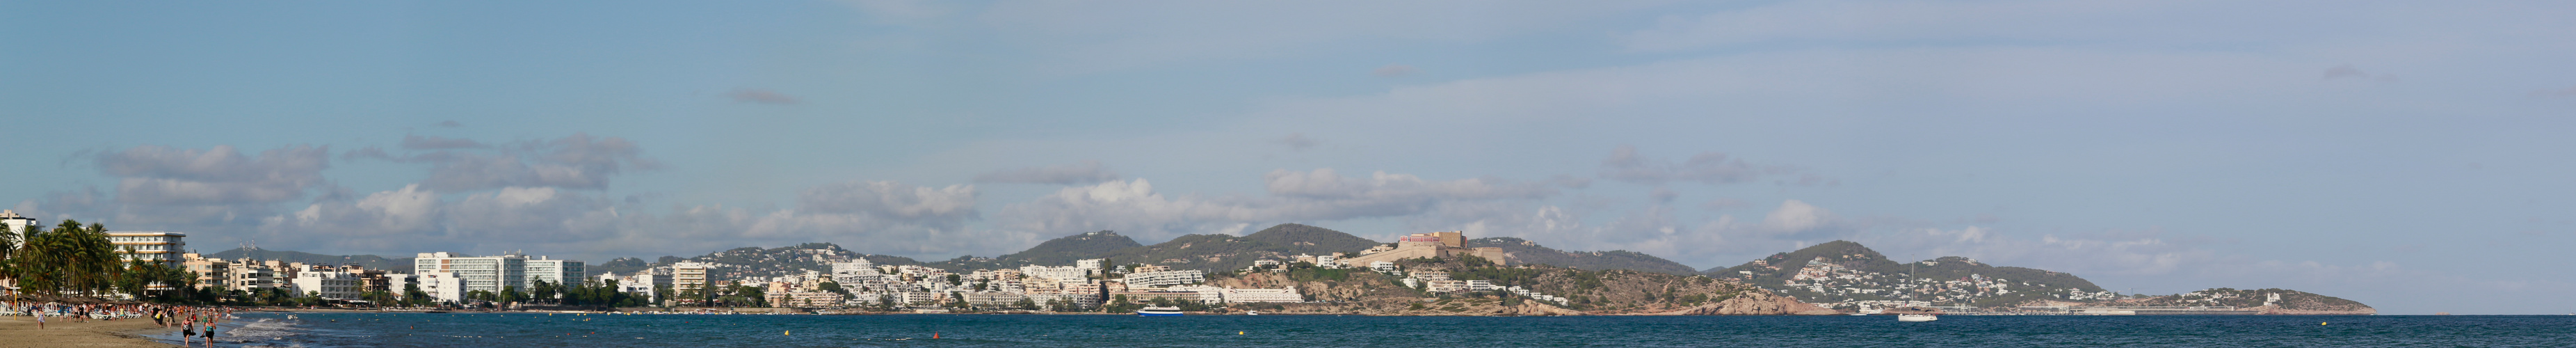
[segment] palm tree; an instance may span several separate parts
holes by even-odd
[[[50,232],[28,231],[26,247],[12,252],[9,273],[20,281],[21,288],[33,292],[50,295],[71,292],[87,295],[114,290],[115,283],[126,273],[117,251],[105,235],[106,228],[100,224],[81,225],[77,220],[66,219]]]
[[[17,233],[4,227],[0,227],[0,283],[8,283],[13,284],[16,277],[15,258],[18,254],[20,237]],[[34,228],[30,226],[25,229],[31,232]]]

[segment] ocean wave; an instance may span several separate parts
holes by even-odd
[[[281,340],[285,338],[305,335],[304,329],[290,321],[263,318],[254,321],[240,322],[240,325],[227,328],[230,332],[219,332],[218,340],[232,342],[255,342]]]

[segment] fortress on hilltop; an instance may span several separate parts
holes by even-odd
[[[1450,231],[1446,232],[1418,233],[1400,237],[1393,248],[1382,245],[1363,251],[1358,256],[1337,260],[1337,262],[1354,267],[1369,267],[1376,262],[1391,262],[1402,259],[1423,258],[1443,258],[1455,256],[1476,256],[1494,262],[1499,265],[1508,263],[1508,254],[1498,247],[1488,247],[1470,248],[1464,247],[1466,239],[1461,231]]]

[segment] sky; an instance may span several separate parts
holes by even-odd
[[[188,232],[192,249],[210,253],[244,245],[329,254],[513,253],[599,261],[815,242],[928,260],[1008,254],[1056,237],[1109,229],[1150,244],[1187,234],[1247,234],[1278,223],[1304,223],[1373,238],[1458,229],[1473,237],[1519,237],[1564,250],[1638,250],[1698,268],[1724,267],[1830,240],[1853,240],[1900,259],[1966,256],[1992,264],[2072,272],[2113,291],[2164,294],[2211,288],[2288,288],[2357,300],[2393,314],[2552,314],[2576,312],[2576,268],[2564,257],[2576,236],[2576,54],[2576,3],[2540,1],[1294,1],[223,2],[219,3],[0,2],[0,154],[0,205],[51,224],[70,218],[119,230]]]

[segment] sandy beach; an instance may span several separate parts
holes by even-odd
[[[177,347],[172,345],[141,337],[140,335],[160,333],[176,329],[160,327],[147,319],[132,319],[108,321],[94,320],[86,323],[70,322],[60,318],[48,318],[44,329],[38,330],[37,325],[31,318],[22,316],[0,317],[0,347]]]

